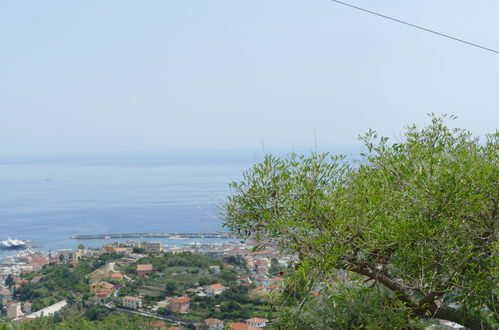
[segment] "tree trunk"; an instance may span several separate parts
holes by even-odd
[[[458,310],[443,306],[440,306],[436,311],[433,316],[433,317],[447,320],[458,323],[472,330],[494,329],[492,326],[478,319],[474,318],[470,318],[464,313]]]

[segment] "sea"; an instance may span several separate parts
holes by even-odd
[[[224,150],[202,151],[132,152],[37,155],[0,156],[0,240],[11,238],[32,241],[31,245],[47,250],[70,249],[81,243],[89,247],[100,247],[105,240],[72,240],[73,235],[148,232],[189,233],[207,233],[222,230],[223,218],[220,208],[230,193],[229,182],[242,179],[243,172],[262,159],[266,152],[250,150]],[[272,152],[283,155],[297,150],[283,148]],[[159,239],[148,239],[170,245],[180,243]],[[13,250],[0,250],[0,257],[11,255]],[[351,148],[345,147],[341,153],[350,152]]]

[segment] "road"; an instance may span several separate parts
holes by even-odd
[[[57,303],[40,310],[26,316],[27,319],[35,318],[52,315],[60,310],[67,305],[66,299]]]
[[[163,317],[157,316],[142,312],[115,307],[115,310],[126,313],[134,314],[139,315],[146,317],[151,318],[162,320],[182,325],[186,325],[186,326],[191,324],[193,323],[183,321],[178,319]],[[104,306],[111,309],[112,307],[105,305]]]

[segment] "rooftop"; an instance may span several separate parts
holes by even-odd
[[[170,302],[175,303],[186,303],[190,301],[190,298],[186,296],[182,296],[184,297],[171,298],[170,301]]]
[[[214,290],[222,289],[226,287],[222,284],[218,283],[216,284],[211,285],[208,287],[210,287]]]
[[[219,324],[223,323],[223,321],[215,318],[208,318],[204,320],[205,324]]]
[[[260,318],[255,317],[245,320],[247,323],[256,323],[269,322],[267,321],[269,320]]]
[[[151,264],[140,264],[138,265],[137,266],[137,271],[152,271],[153,267],[153,265]]]
[[[229,323],[229,327],[234,330],[261,330],[260,328],[254,327],[244,323],[239,322],[230,324]]]
[[[126,298],[126,300],[135,301],[141,301],[142,299],[137,297],[129,296],[125,296],[123,297],[124,301]]]

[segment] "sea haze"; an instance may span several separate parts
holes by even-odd
[[[263,158],[263,152],[241,151],[226,151],[210,152],[193,152],[131,153],[7,157],[0,158],[0,239],[12,238],[33,240],[33,245],[40,245],[47,249],[73,248],[79,243],[69,237],[74,235],[89,234],[143,232],[212,232],[221,228],[221,221],[216,204],[223,202],[229,192],[228,182],[241,178],[243,171],[249,168],[254,162]],[[87,241],[83,243],[97,245],[103,242]],[[293,150],[277,151],[277,154],[284,154]]]

